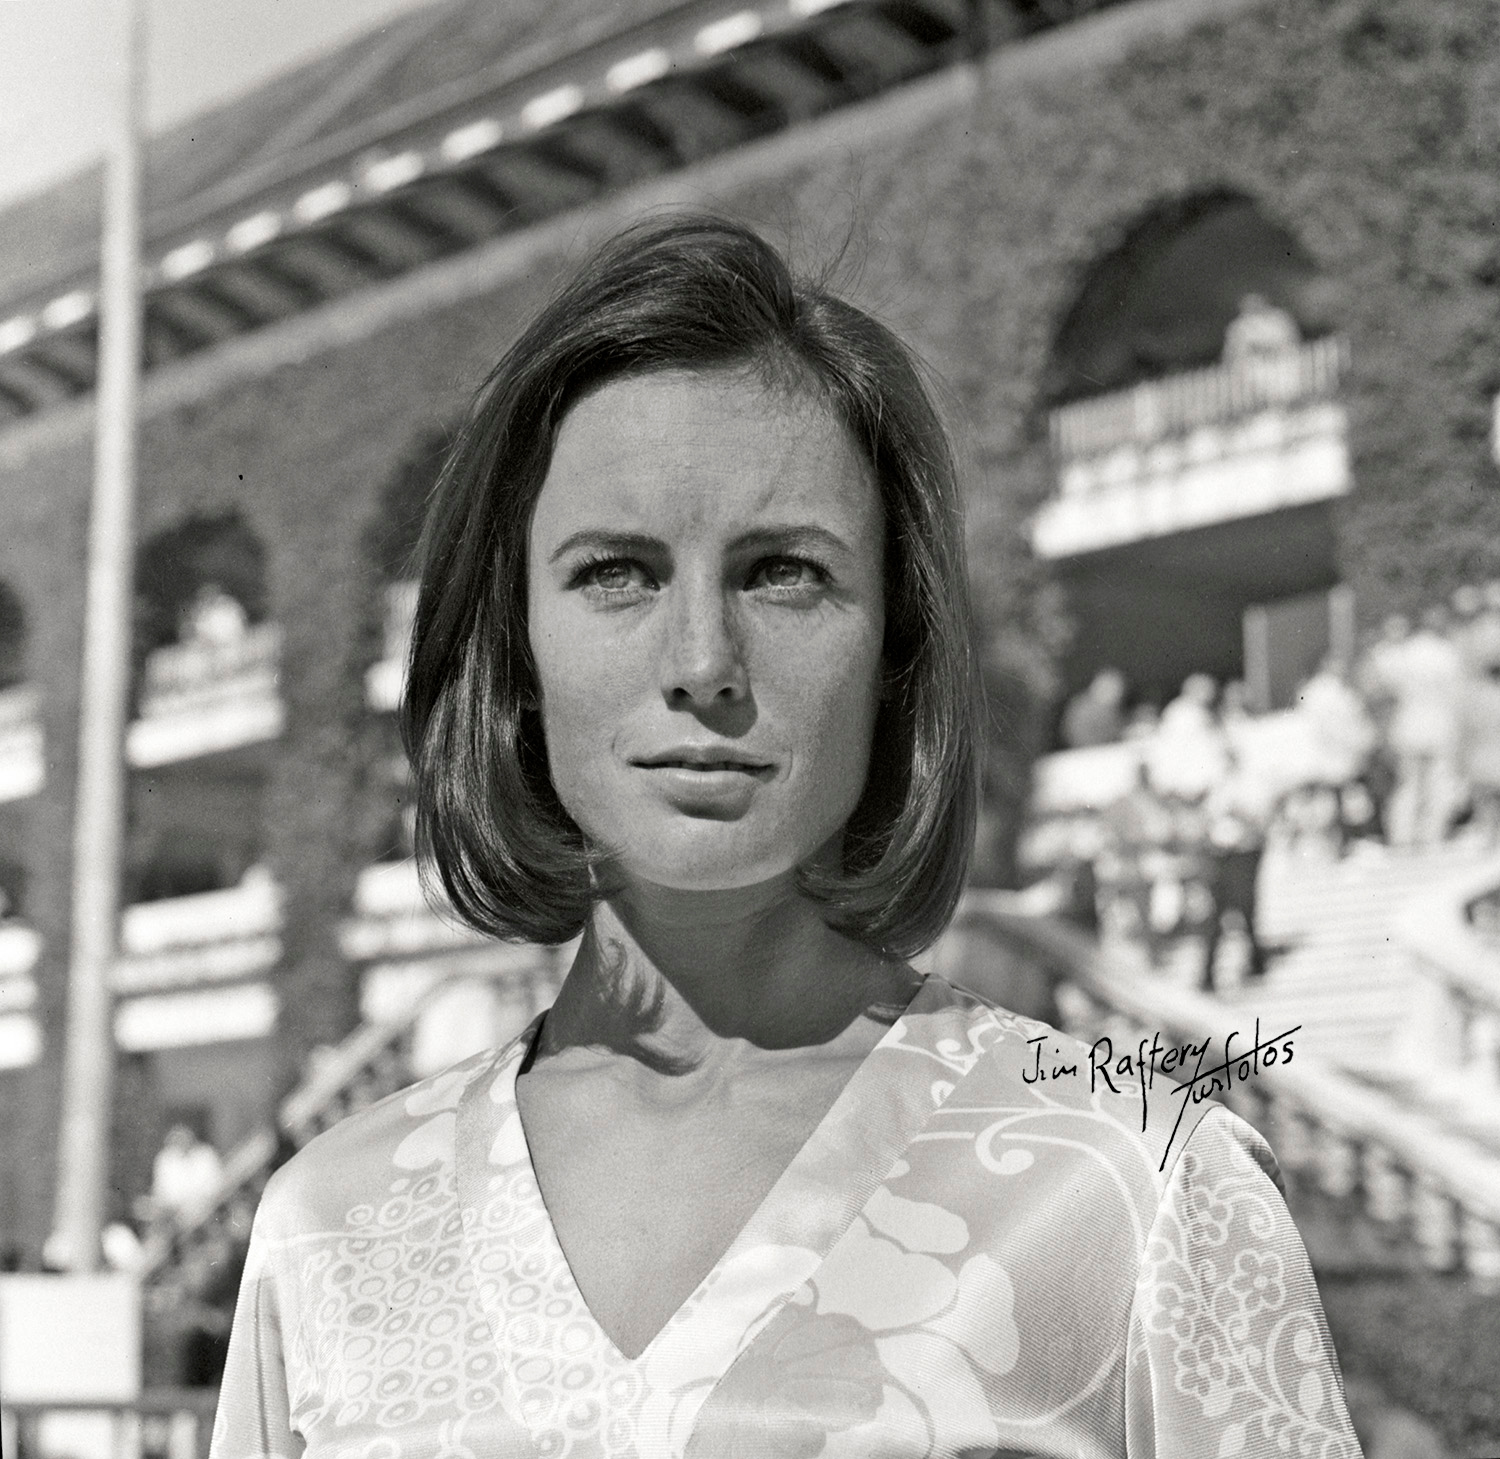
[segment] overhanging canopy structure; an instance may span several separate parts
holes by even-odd
[[[701,0],[667,9],[637,0],[638,21],[602,32],[597,22],[555,24],[543,44],[520,45],[500,56],[461,55],[465,19],[474,28],[479,7],[472,1],[420,14],[388,43],[351,48],[343,66],[324,67],[281,119],[261,111],[242,119],[271,132],[264,144],[214,177],[151,206],[145,220],[145,362],[148,370],[423,266],[651,176],[663,174],[862,99],[962,58],[1101,8],[1111,0],[771,0],[749,5]],[[97,366],[97,278],[87,252],[69,266],[65,248],[56,272],[0,274],[0,426],[93,390]],[[203,167],[188,138],[173,137],[176,156],[156,159],[158,175]],[[221,132],[234,121],[231,107],[219,119]]]

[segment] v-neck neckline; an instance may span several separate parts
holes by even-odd
[[[573,1298],[574,1318],[583,1317],[611,1369],[645,1369],[695,1325],[693,1320],[707,1308],[720,1281],[760,1245],[785,1246],[777,1239],[791,1191],[808,1182],[818,1183],[816,1167],[834,1164],[834,1183],[826,1183],[829,1211],[803,1250],[820,1264],[888,1172],[916,1125],[932,1108],[924,1088],[921,1101],[897,1100],[913,1106],[892,1122],[889,1109],[878,1113],[872,1129],[859,1129],[855,1114],[879,1079],[886,1051],[902,1036],[904,1020],[923,1010],[939,981],[924,975],[904,1007],[865,1056],[717,1260],[636,1357],[624,1356],[594,1315],[580,1289],[543,1197],[516,1102],[516,1079],[535,1051],[545,1014],[541,1014],[492,1065],[493,1073],[474,1078],[463,1093],[458,1115],[459,1193],[463,1206],[478,1213],[484,1203],[484,1175],[500,1152],[526,1176],[513,1196],[522,1204],[509,1223],[528,1229],[532,1254],[541,1257],[554,1287],[565,1287]],[[800,1272],[793,1280],[768,1283],[785,1287],[756,1314],[757,1330],[777,1312],[808,1275]],[[840,1134],[853,1134],[853,1158],[837,1159]],[[736,1295],[744,1299],[744,1283],[735,1281]]]

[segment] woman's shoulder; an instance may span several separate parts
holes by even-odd
[[[337,1122],[308,1142],[270,1177],[256,1219],[266,1236],[288,1237],[344,1228],[351,1213],[386,1202],[429,1178],[452,1179],[456,1109],[471,1081],[523,1054],[530,1028],[506,1045],[485,1051],[401,1089]]]
[[[1046,1022],[1010,1011],[996,1001],[934,975],[906,1020],[901,1041],[920,1047],[951,1070],[952,1100],[962,1088],[962,1105],[1017,1112],[1040,1134],[1043,1125],[1056,1126],[1058,1137],[1076,1142],[1081,1159],[1107,1154],[1111,1162],[1142,1170],[1159,1192],[1201,1120],[1216,1104],[1202,1075],[1223,1058],[1213,1041],[1172,1036],[1165,1030],[1148,1030],[1126,1039],[1113,1032],[1088,1041]]]

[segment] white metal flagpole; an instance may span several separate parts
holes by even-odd
[[[107,1201],[114,1059],[110,979],[118,935],[126,786],[123,747],[128,700],[133,609],[135,460],[142,333],[140,222],[141,161],[140,126],[145,31],[143,0],[112,0],[122,69],[107,149],[103,206],[93,489],[89,532],[73,856],[72,927],[55,1232],[60,1256],[73,1271],[97,1270]]]

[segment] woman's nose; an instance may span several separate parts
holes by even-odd
[[[743,699],[749,688],[742,647],[730,604],[717,587],[678,582],[669,611],[662,660],[662,690],[669,701],[685,699],[705,705],[718,701]]]

